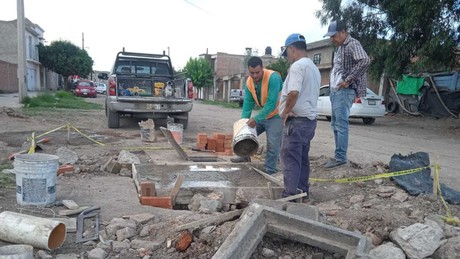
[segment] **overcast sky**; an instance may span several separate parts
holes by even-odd
[[[80,47],[84,38],[84,46],[94,63],[93,70],[110,70],[116,54],[124,47],[126,51],[151,53],[169,52],[173,65],[177,69],[183,68],[190,58],[198,58],[199,54],[223,52],[230,54],[245,54],[245,47],[250,47],[262,56],[267,46],[272,47],[272,54],[277,55],[287,36],[292,33],[304,34],[308,42],[322,40],[327,28],[320,25],[319,20],[314,17],[314,12],[322,7],[318,0],[285,0],[281,1],[253,0],[133,0],[126,1],[109,0],[24,0],[25,16],[45,30],[44,37],[47,44],[57,40],[67,40]],[[17,0],[1,0],[0,20],[9,21],[17,18]]]

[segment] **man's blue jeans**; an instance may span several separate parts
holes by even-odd
[[[350,110],[355,98],[356,94],[355,90],[350,88],[346,88],[340,90],[336,92],[331,92],[330,98],[332,106],[331,127],[333,131],[335,140],[335,157],[336,161],[341,162],[347,162],[348,137],[349,135],[349,120]]]
[[[270,174],[276,173],[278,171],[277,166],[278,161],[280,152],[281,141],[282,127],[282,119],[278,116],[266,119],[256,124],[256,129],[257,135],[259,135],[266,131],[267,148],[264,165],[266,172]]]
[[[300,193],[296,190],[299,189],[303,192],[309,192],[308,180],[309,182],[310,165],[309,156],[310,144],[315,134],[315,130],[317,125],[317,120],[311,120],[307,118],[293,118],[287,120],[283,132],[281,152],[281,160],[284,176],[284,188],[282,196],[286,197]]]

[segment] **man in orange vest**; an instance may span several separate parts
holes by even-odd
[[[267,148],[264,165],[266,173],[273,174],[278,171],[277,166],[280,150],[281,143],[282,123],[281,119],[278,113],[279,97],[282,86],[282,80],[280,74],[272,70],[264,68],[260,57],[253,56],[248,61],[248,69],[250,77],[248,77],[245,87],[245,94],[241,118],[245,118],[249,119],[247,123],[249,127],[256,128],[257,136],[266,131]],[[237,157],[230,160],[235,163],[246,162],[251,162],[250,157]],[[251,118],[252,111],[256,105],[262,108]]]

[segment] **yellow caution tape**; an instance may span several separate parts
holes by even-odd
[[[103,146],[105,146],[105,144],[95,140],[87,135],[83,133],[75,127],[69,124],[69,126],[77,132],[84,137],[97,144]]]
[[[329,182],[344,183],[348,183],[366,181],[374,179],[385,178],[389,178],[389,177],[405,175],[415,173],[431,167],[433,167],[433,165],[429,165],[431,166],[426,166],[424,167],[406,170],[394,172],[378,174],[374,175],[366,176],[361,176],[348,178],[336,179],[329,179],[313,178],[309,178],[310,181],[317,182]]]
[[[31,146],[28,151],[28,154],[33,154],[35,151],[35,132],[32,132],[32,136],[30,140],[31,142]]]
[[[452,214],[442,194],[441,186],[439,181],[435,181],[438,183],[437,189],[438,187],[438,193],[439,191],[441,201],[446,211],[446,216],[442,217],[444,221],[448,224],[458,226],[460,226],[460,220],[457,218],[452,216]],[[438,179],[439,179],[439,168],[440,170],[439,164],[436,163],[434,167],[435,169],[435,178]]]
[[[69,124],[66,124],[64,125],[54,129],[41,134],[36,137],[36,138],[40,138],[41,137],[49,134],[58,130],[59,130],[63,128],[69,127]]]

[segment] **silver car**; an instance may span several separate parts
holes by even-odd
[[[384,101],[384,97],[376,94],[368,88],[367,89],[366,97],[356,98],[351,108],[350,113],[350,118],[361,118],[365,124],[370,125],[374,123],[376,118],[385,116],[386,110]],[[328,121],[332,120],[331,119],[331,111],[330,90],[329,85],[325,85],[320,87],[320,95],[318,99],[317,108],[318,116],[325,116]]]

